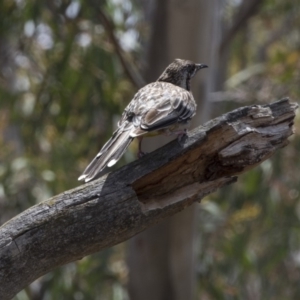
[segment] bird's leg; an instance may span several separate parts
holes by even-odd
[[[179,143],[181,143],[183,138],[183,137],[187,135],[187,129],[182,129],[184,130],[181,130],[174,133],[177,134],[177,138]]]
[[[170,129],[166,129],[164,132],[166,136],[175,135],[179,136],[186,135],[187,131],[187,129],[178,130],[176,131],[171,131]]]
[[[187,133],[187,129],[184,129],[176,131],[172,131],[168,129],[166,130],[165,131],[165,135],[168,136],[173,135],[177,135],[178,140],[180,143],[182,139]]]
[[[137,157],[139,158],[143,157],[146,153],[143,152],[141,148],[141,145],[143,138],[144,137],[140,136],[138,138],[137,136],[138,142],[138,150]]]

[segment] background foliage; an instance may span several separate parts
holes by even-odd
[[[144,64],[143,55],[149,32],[141,1],[45,1],[5,0],[0,3],[0,224],[36,203],[78,185],[77,178],[86,165],[110,135],[120,114],[142,81],[139,74]],[[198,299],[300,299],[300,246],[299,157],[300,143],[299,130],[300,122],[297,116],[295,127],[296,131],[289,145],[272,158],[240,178],[239,182],[216,193],[200,204],[199,233],[199,259],[197,265]],[[254,16],[239,30],[230,43],[225,68],[226,76],[223,89],[210,95],[215,115],[242,105],[267,103],[289,95],[294,102],[300,98],[300,36],[299,1],[265,0]],[[126,283],[128,271],[126,266],[124,245],[119,245],[48,273],[18,295],[15,299],[127,299]],[[231,24],[242,1],[224,0],[222,17],[227,24]],[[133,151],[128,151],[121,164],[134,158]]]

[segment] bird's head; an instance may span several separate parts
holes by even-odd
[[[175,59],[165,70],[162,74],[158,79],[157,81],[159,81],[168,82],[181,87],[187,90],[190,90],[190,81],[191,79],[197,72],[198,71],[203,68],[207,68],[208,66],[204,64],[197,64],[191,61],[187,60],[179,59]]]

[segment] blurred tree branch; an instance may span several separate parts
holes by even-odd
[[[241,4],[239,8],[233,17],[232,25],[230,27],[224,34],[222,40],[220,44],[220,53],[222,53],[227,47],[238,32],[258,10],[260,4],[261,5],[264,1],[262,0],[244,0]]]
[[[297,104],[291,104],[287,98],[269,105],[261,106],[257,105],[242,107],[208,122],[190,132],[181,145],[176,140],[136,161],[97,180],[61,194],[30,208],[4,224],[0,229],[0,300],[10,299],[23,288],[36,279],[56,267],[76,260],[126,240],[157,222],[180,211],[225,185],[236,181],[238,175],[249,170],[271,156],[278,149],[288,144],[287,138],[293,133],[292,128]]]
[[[266,53],[268,48],[274,43],[280,39],[285,35],[288,34],[293,26],[293,24],[298,17],[298,14],[294,12],[290,12],[284,19],[276,30],[272,31],[263,44],[258,48],[257,53],[257,58],[259,62],[263,62],[266,61],[267,54]]]
[[[138,89],[142,87],[146,84],[140,73],[135,69],[131,66],[132,62],[128,62],[126,59],[122,49],[116,36],[115,35],[115,27],[113,22],[109,16],[100,8],[98,4],[91,0],[90,2],[95,9],[98,16],[101,21],[101,22],[105,29],[110,41],[112,44],[115,50],[115,52],[120,61],[125,73],[133,85]]]

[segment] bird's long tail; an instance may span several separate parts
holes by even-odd
[[[110,167],[114,165],[121,157],[129,146],[133,139],[130,135],[130,130],[125,131],[118,129],[102,148],[95,158],[91,162],[87,167],[83,173],[77,180],[83,180],[87,182],[95,178],[106,166]]]

